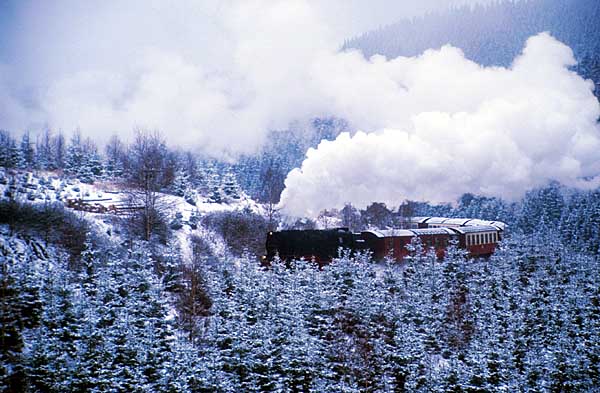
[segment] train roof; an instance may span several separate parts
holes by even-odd
[[[445,220],[444,219],[443,224],[454,225],[464,226],[465,225],[470,225],[472,220],[474,219],[466,218],[449,218]]]
[[[412,232],[416,235],[422,236],[423,235],[449,235],[454,234],[454,232],[447,228],[442,227],[438,228],[427,228],[415,229],[409,230]]]
[[[449,218],[446,217],[429,217],[424,220],[421,222],[425,222],[428,224],[442,224],[442,223]]]
[[[474,225],[470,226],[465,226],[453,228],[453,230],[457,232],[462,234],[477,233],[488,232],[492,231],[494,232],[498,231],[498,228],[494,226],[488,225]]]
[[[480,225],[489,226],[493,226],[501,230],[505,230],[506,226],[507,225],[503,222],[499,221],[492,221],[476,219],[471,219],[468,224],[469,226],[473,225],[482,226]]]
[[[414,237],[415,235],[412,230],[398,229],[393,229],[389,230],[371,230],[361,232],[371,234],[379,238],[392,237]]]
[[[410,217],[410,222],[414,223],[418,223],[420,224],[427,220],[431,218],[432,217],[412,217],[411,219]]]
[[[310,233],[308,232],[317,233],[348,233],[350,232],[349,228],[345,227],[336,227],[338,228],[324,229],[287,229],[279,231],[270,231],[269,234],[276,233]]]
[[[468,218],[458,218],[436,217],[413,217],[410,221],[414,223],[422,224],[424,223],[441,225],[445,224],[449,225],[470,226],[493,226],[502,231],[506,229],[507,224],[501,221],[491,221],[478,219]]]

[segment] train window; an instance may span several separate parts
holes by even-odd
[[[470,246],[471,240],[470,235],[466,235],[466,240],[465,238],[466,244],[466,246]]]
[[[494,232],[492,235],[492,240],[494,243],[497,242],[497,234]]]
[[[480,240],[480,236],[478,233],[476,236],[476,243],[477,245],[481,243]]]
[[[487,233],[483,236],[485,237],[484,242],[484,243],[488,244],[486,243],[489,243],[488,239],[488,235]]]

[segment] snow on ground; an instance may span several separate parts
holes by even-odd
[[[126,189],[124,185],[114,182],[100,181],[93,184],[82,183],[76,179],[68,179],[60,176],[57,172],[47,171],[30,171],[10,170],[0,167],[0,197],[35,204],[58,202],[66,203],[70,199],[79,199],[88,204],[95,205],[101,205],[108,208],[112,205],[125,205],[131,195],[131,191]],[[265,215],[266,211],[265,207],[247,196],[242,194],[239,200],[229,203],[209,203],[207,198],[201,195],[196,196],[196,206],[189,203],[182,197],[163,193],[158,194],[159,203],[166,207],[169,222],[177,218],[184,224],[181,229],[174,230],[174,234],[180,247],[184,259],[188,264],[192,259],[192,248],[190,236],[195,235],[205,239],[210,248],[211,253],[221,260],[235,260],[222,237],[215,232],[202,226],[200,220],[196,229],[192,229],[191,225],[186,225],[194,212],[200,217],[215,212],[229,212],[247,210],[260,215]],[[106,219],[110,214],[86,212],[78,210],[79,213],[102,233],[111,233],[115,241],[119,240],[110,221]]]
[[[11,197],[5,193],[13,188],[13,198],[22,201],[28,201],[32,203],[41,203],[57,201],[66,202],[67,199],[80,199],[85,202],[94,203],[108,207],[113,204],[121,204],[126,202],[131,194],[122,184],[112,182],[100,181],[93,184],[82,183],[76,179],[61,178],[56,171],[28,171],[10,170],[0,167],[0,191],[5,199]],[[258,214],[264,214],[265,208],[244,194],[239,200],[229,203],[210,203],[206,197],[198,194],[195,207],[184,200],[185,198],[159,192],[159,198],[166,203],[175,207],[173,214],[180,212],[185,220],[189,219],[191,212],[197,209],[200,214],[222,211],[233,211],[247,209]]]

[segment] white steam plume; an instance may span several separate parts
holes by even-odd
[[[529,38],[522,53],[509,68],[483,67],[464,58],[460,50],[447,46],[437,50],[431,50],[418,57],[392,59],[374,58],[369,62],[346,62],[336,70],[339,79],[324,80],[336,95],[344,85],[347,93],[332,98],[333,106],[357,122],[376,124],[378,119],[383,130],[372,133],[341,134],[335,141],[322,141],[318,148],[309,150],[301,168],[289,172],[280,206],[289,214],[314,216],[322,209],[341,206],[348,201],[362,207],[376,200],[395,206],[404,200],[452,201],[465,192],[512,199],[521,196],[526,190],[553,180],[579,187],[597,187],[600,183],[600,128],[597,122],[600,115],[599,103],[592,93],[593,85],[567,68],[575,63],[572,51],[546,33]],[[355,99],[361,99],[363,106],[354,106]]]
[[[9,53],[0,53],[0,84],[0,127],[16,131],[39,130],[47,126],[69,133],[76,128],[100,141],[115,133],[126,137],[137,127],[162,130],[170,144],[198,149],[216,156],[227,156],[257,151],[270,129],[286,129],[291,122],[307,120],[321,115],[346,117],[354,127],[373,128],[400,124],[392,121],[404,118],[399,108],[393,113],[385,107],[395,105],[401,95],[389,64],[380,59],[368,63],[359,53],[337,53],[342,40],[363,30],[387,23],[404,15],[412,15],[454,4],[482,3],[490,0],[424,0],[416,4],[391,0],[360,1],[356,0],[254,0],[234,1],[212,0],[181,0],[174,2],[151,0],[123,0],[41,2],[34,0],[13,1],[17,10],[10,29],[0,25],[0,32],[8,37]]]

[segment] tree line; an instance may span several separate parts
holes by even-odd
[[[199,249],[197,262],[185,269],[195,269],[200,275],[184,277],[182,268],[158,270],[146,243],[138,242],[123,250],[87,242],[78,271],[68,268],[59,250],[17,237],[2,236],[0,282],[2,301],[0,385],[4,391],[58,392],[111,391],[204,392],[223,391],[408,392],[454,391],[462,392],[511,391],[593,391],[600,379],[600,303],[598,259],[558,247],[551,237],[538,234],[533,236],[513,235],[494,256],[487,260],[469,260],[456,248],[442,262],[432,253],[423,253],[420,243],[412,244],[413,255],[402,267],[392,263],[376,266],[365,256],[351,257],[344,255],[321,269],[304,260],[287,265],[276,263],[266,271],[252,259],[214,260]],[[184,298],[172,309],[173,282],[180,282],[180,290],[198,296]]]

